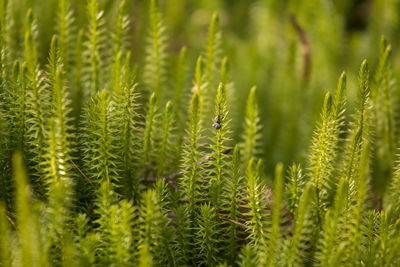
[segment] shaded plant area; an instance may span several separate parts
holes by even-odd
[[[171,0],[156,1],[113,0],[0,0],[0,266],[400,266],[400,160],[397,155],[399,144],[399,92],[396,84],[399,74],[398,43],[400,2],[393,0],[358,1],[338,0],[283,1]]]

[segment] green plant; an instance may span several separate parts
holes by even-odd
[[[365,266],[400,266],[400,163],[395,159],[399,129],[397,81],[400,73],[396,40],[389,43],[400,31],[397,21],[399,4],[395,0],[375,1],[371,9],[373,17],[381,16],[383,21],[372,19],[360,33],[354,33],[349,15],[359,1],[231,1],[161,1],[34,0],[17,1],[0,0],[0,266]],[[341,74],[334,92],[320,90],[334,84],[339,68],[350,70]],[[362,61],[358,77],[353,71],[361,56],[371,59]],[[381,31],[389,36],[376,42]]]

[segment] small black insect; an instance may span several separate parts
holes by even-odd
[[[212,126],[214,127],[212,128],[216,128],[214,129],[218,130],[222,127],[221,126],[219,122],[214,122]]]
[[[218,115],[214,118],[214,122],[212,126],[217,130],[219,130],[221,127],[221,115],[219,111],[218,110]]]

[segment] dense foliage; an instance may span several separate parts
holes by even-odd
[[[360,1],[338,0],[281,1],[167,0],[160,1],[112,0],[0,0],[0,266],[400,266],[400,160],[396,160],[396,150],[399,146],[399,106],[396,79],[400,75],[396,51],[397,37],[400,32],[400,2],[392,0]],[[333,88],[337,78],[337,89],[324,91],[324,87]],[[349,74],[339,73],[348,68]],[[361,17],[353,15],[361,10]]]

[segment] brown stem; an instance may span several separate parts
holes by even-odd
[[[244,224],[232,219],[221,216],[219,216],[220,221],[221,220],[230,222],[239,226],[245,229],[247,229],[247,226]]]
[[[381,212],[382,210],[382,201],[381,197],[377,196],[372,189],[368,189],[368,192],[370,196],[372,201],[375,203],[376,209],[377,212]]]
[[[70,161],[78,171],[85,180],[93,187],[95,187],[93,183],[90,180],[82,171],[74,162],[75,161],[71,160]]]
[[[307,261],[311,263],[317,264],[321,264],[319,261],[308,257],[300,254],[299,256]]]
[[[9,215],[5,214],[7,219],[13,227],[15,231],[17,228],[15,222],[13,220]]]
[[[290,14],[289,19],[297,34],[300,40],[301,50],[304,59],[303,72],[303,80],[307,82],[309,80],[311,65],[311,48],[306,34],[304,30],[300,25],[297,20],[295,15],[294,14]]]

